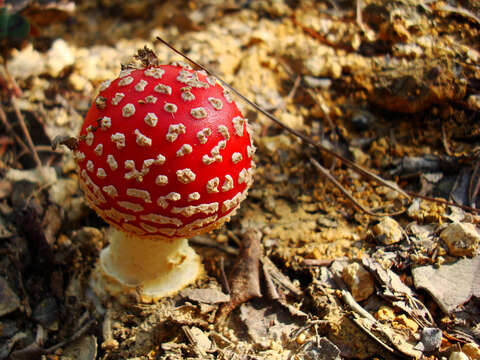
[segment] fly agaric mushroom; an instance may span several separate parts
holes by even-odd
[[[186,65],[161,65],[146,63],[140,68],[123,69],[116,80],[104,82],[85,119],[74,156],[79,168],[79,180],[90,206],[110,225],[109,246],[100,252],[100,260],[94,275],[94,283],[114,296],[131,291],[139,294],[141,301],[150,301],[176,292],[196,279],[203,270],[198,256],[188,244],[187,238],[219,227],[230,218],[246,196],[253,179],[254,164],[252,158],[255,150],[247,123],[227,91],[211,77]]]

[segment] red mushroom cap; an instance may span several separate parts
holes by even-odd
[[[170,65],[122,70],[119,78],[101,85],[99,94],[93,103],[82,126],[79,145],[75,155],[80,174],[80,184],[90,204],[105,221],[126,232],[141,236],[169,239],[187,237],[213,229],[224,223],[245,197],[252,180],[254,149],[247,124],[227,91],[212,78],[186,67]]]

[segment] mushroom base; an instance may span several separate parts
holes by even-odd
[[[157,299],[174,294],[197,279],[202,272],[202,265],[199,257],[189,245],[187,239],[181,239],[168,241],[141,238],[112,228],[109,235],[109,246],[102,250],[100,254],[100,259],[92,279],[94,289],[98,294],[106,293],[117,298],[122,297],[126,299],[136,299],[142,302],[151,302]]]

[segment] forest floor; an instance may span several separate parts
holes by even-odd
[[[480,359],[480,194],[480,3],[473,1],[372,0],[342,1],[215,1],[94,0],[37,2],[24,0],[9,8],[32,25],[31,36],[15,49],[2,37],[2,67],[0,78],[0,359],[374,359]],[[205,276],[179,293],[152,304],[123,304],[98,298],[88,284],[100,250],[107,245],[106,224],[87,205],[79,186],[72,154],[64,145],[51,149],[56,136],[76,136],[99,84],[115,77],[138,50],[148,45],[164,63],[184,59],[156,40],[157,35],[213,71],[249,99],[275,116],[284,126],[279,126],[237,98],[238,104],[254,130],[256,172],[254,184],[234,219],[214,232],[190,240],[204,262]],[[240,284],[228,276],[234,264],[248,274],[260,273]],[[291,133],[290,129],[302,133],[310,144]],[[228,283],[236,287],[236,296],[227,292]],[[245,251],[245,243],[258,249],[258,253]],[[354,164],[369,170],[364,174]]]

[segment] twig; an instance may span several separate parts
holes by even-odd
[[[355,300],[350,292],[346,290],[342,290],[341,292],[343,301],[344,301],[346,305],[348,305],[351,309],[353,311],[359,315],[363,318],[365,318],[373,322],[376,322],[376,319],[367,311],[356,301]]]
[[[202,235],[198,235],[193,237],[189,239],[189,243],[190,242],[197,245],[212,247],[216,248],[230,255],[238,255],[239,251],[239,250],[227,245],[221,244],[213,240],[206,236]]]
[[[380,345],[393,354],[397,354],[397,351],[387,344],[376,335],[366,328],[360,320],[359,318],[353,317],[352,319],[354,323],[358,326],[369,336]],[[376,323],[376,320],[373,322]]]
[[[399,188],[396,184],[386,181],[377,175],[365,169],[359,165],[329,149],[300,132],[293,129],[284,124],[274,116],[244,96],[221,78],[205,67],[196,62],[178,50],[161,38],[157,36],[157,40],[161,42],[173,51],[186,59],[199,68],[203,70],[208,74],[215,77],[220,83],[234,93],[245,102],[252,107],[288,132],[296,136],[306,143],[311,145],[342,161],[346,165],[354,169],[359,173],[366,177],[371,179],[398,192],[404,196],[410,198],[408,194],[403,190]]]
[[[356,3],[356,20],[357,24],[363,32],[364,30],[365,32],[365,26],[363,22],[362,11],[363,5],[362,0],[357,0]]]
[[[281,286],[285,289],[298,296],[302,296],[303,292],[294,284],[290,280],[287,276],[283,274],[273,262],[266,256],[260,258],[263,265],[263,270],[270,275],[272,280],[276,283]]]
[[[324,117],[328,123],[332,132],[333,138],[333,142],[334,148],[338,148],[338,135],[336,131],[336,127],[332,119],[329,114],[325,109],[326,105],[323,98],[319,92],[315,93],[312,89],[307,89],[307,91],[311,97],[319,107]],[[331,171],[335,168],[336,162],[337,159],[334,159],[330,168],[330,172]],[[321,99],[321,101],[320,102],[317,98],[317,94]]]
[[[310,157],[310,160],[320,173],[336,186],[353,204],[356,207],[367,214],[373,216],[383,216],[380,214],[376,214],[361,205],[348,191],[348,190],[343,187],[335,177],[333,177],[329,171],[321,165],[314,159]]]
[[[469,206],[464,205],[455,203],[450,201],[439,198],[434,198],[416,193],[414,192],[406,191],[407,193],[413,197],[416,197],[427,201],[434,202],[448,206],[452,206],[460,208],[464,210],[473,212],[478,213],[480,214],[480,209],[473,208]]]
[[[329,149],[305,135],[287,126],[274,116],[244,96],[218,76],[202,65],[196,62],[178,50],[161,38],[157,36],[157,40],[159,41],[176,53],[183,57],[199,68],[203,70],[208,74],[215,77],[220,83],[238,96],[238,97],[268,118],[276,124],[288,132],[296,136],[306,143],[340,160],[341,162],[355,170],[360,174],[367,178],[372,180],[393,190],[404,196],[409,200],[413,197],[417,197],[425,200],[459,207],[465,210],[480,213],[480,209],[476,209],[466,206],[450,202],[442,199],[438,199],[425,196],[412,192],[403,190],[395,183],[386,180],[346,158]],[[359,207],[364,212],[363,207],[359,206]],[[374,216],[379,216],[379,214],[374,214]]]
[[[297,76],[295,80],[292,88],[286,97],[287,101],[287,102],[292,100],[295,94],[298,89],[301,82],[301,77],[299,76]]]
[[[5,113],[2,107],[0,105],[0,120],[5,127],[8,132],[14,137],[16,141],[23,149],[26,153],[30,153],[31,152],[27,145],[23,142],[23,141],[15,132],[13,128],[8,121]]]
[[[28,129],[25,123],[24,118],[18,106],[14,97],[13,96],[10,100],[14,110],[26,139],[29,146],[34,159],[38,167],[41,167],[42,165],[41,161],[36,150]]]
[[[225,271],[224,261],[224,257],[222,256],[220,259],[219,267],[220,271],[221,281],[222,286],[222,290],[228,294],[231,294],[231,290],[230,287]]]
[[[448,141],[447,134],[446,135],[445,121],[442,125],[442,141],[446,154],[450,156],[453,156],[453,154],[451,151]]]

